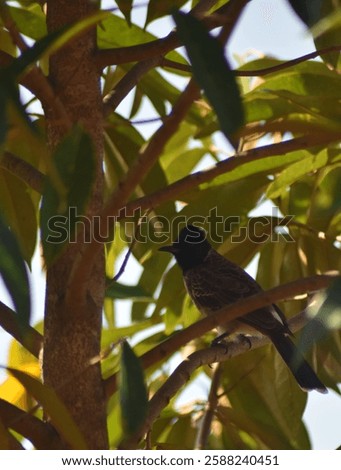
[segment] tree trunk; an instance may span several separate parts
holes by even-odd
[[[47,270],[47,276],[43,365],[43,375],[45,383],[53,387],[66,405],[86,439],[89,449],[108,449],[106,423],[106,407],[99,361],[92,361],[100,354],[100,340],[104,291],[104,254],[103,249],[91,272],[90,280],[84,290],[85,294],[76,308],[70,308],[72,293],[67,291],[70,274],[82,254],[81,245],[75,244],[68,246],[61,256]],[[97,161],[96,179],[87,212],[88,217],[98,213],[102,203],[103,176],[102,171],[103,150],[102,133],[102,106],[99,76],[93,58],[96,47],[96,32],[94,28],[73,40],[51,57],[50,64],[49,77],[56,94],[63,104],[72,123],[81,123],[90,134],[93,140]],[[68,24],[73,23],[94,12],[96,2],[84,0],[48,0],[47,5],[47,24],[49,32],[57,30]],[[52,149],[56,146],[63,136],[66,126],[57,119],[52,110],[46,109],[48,140]]]

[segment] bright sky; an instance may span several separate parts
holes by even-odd
[[[228,54],[232,60],[234,53],[242,56],[256,50],[283,59],[291,59],[313,51],[314,45],[304,26],[289,8],[286,0],[256,0],[249,3],[231,39]],[[308,403],[304,417],[312,442],[314,449],[333,449],[340,444],[340,429],[341,401],[338,395],[331,391],[327,396],[312,392],[309,396]],[[37,253],[33,262],[33,274],[31,281],[34,314],[32,320],[32,325],[42,318],[44,309],[44,277],[41,272],[39,256]],[[5,365],[10,336],[0,330],[0,365]],[[174,26],[167,21],[162,20],[161,22],[152,24],[149,29],[157,35],[162,36]],[[132,275],[136,267],[132,259],[129,261],[130,267],[119,281],[129,284],[133,283]],[[195,395],[199,398],[205,398],[207,390],[204,384],[199,384],[190,394],[192,400]],[[0,281],[0,299],[9,305],[11,304],[6,292]],[[137,9],[134,15],[134,20],[138,18],[140,23],[144,9]],[[113,6],[113,1],[109,0],[104,3],[110,8]],[[152,117],[151,110],[149,115],[147,108],[145,118]],[[123,303],[122,307],[126,309],[128,303]],[[119,110],[124,113],[124,104]],[[143,3],[135,1],[134,4]]]

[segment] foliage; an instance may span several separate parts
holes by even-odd
[[[183,346],[176,355],[153,358],[147,366],[143,355],[177,332],[198,320],[198,313],[187,297],[178,266],[169,266],[169,258],[157,249],[174,237],[185,221],[198,223],[208,229],[213,245],[225,256],[244,267],[258,258],[257,279],[264,289],[341,268],[341,163],[340,140],[341,132],[339,56],[341,41],[341,24],[331,20],[332,7],[311,10],[308,2],[289,1],[304,22],[315,31],[315,46],[324,49],[320,61],[304,59],[294,64],[268,56],[248,62],[233,70],[223,57],[223,48],[208,30],[221,26],[232,29],[226,18],[238,18],[244,2],[220,1],[200,18],[174,13],[180,36],[173,32],[161,40],[145,29],[156,20],[170,16],[169,5],[181,8],[186,2],[158,2],[149,0],[145,28],[133,23],[133,1],[117,1],[113,12],[100,12],[56,34],[47,33],[45,9],[32,0],[0,8],[0,136],[1,140],[0,175],[0,271],[14,303],[15,315],[8,326],[6,309],[0,304],[0,325],[14,336],[9,354],[7,379],[0,387],[0,448],[10,447],[26,438],[37,448],[43,445],[37,423],[55,428],[70,448],[85,448],[87,444],[64,403],[58,399],[58,391],[45,386],[40,379],[37,347],[28,352],[21,342],[27,331],[29,318],[28,282],[25,263],[30,266],[39,230],[42,238],[45,267],[53,264],[65,249],[65,242],[52,245],[46,241],[59,226],[48,224],[52,216],[64,217],[73,236],[77,220],[70,220],[70,208],[76,208],[79,218],[85,213],[96,171],[91,139],[80,123],[72,127],[51,156],[45,132],[46,90],[46,72],[47,56],[96,24],[98,49],[93,59],[102,70],[104,155],[106,207],[98,216],[116,216],[113,240],[105,237],[107,287],[104,302],[101,365],[106,393],[109,389],[108,424],[110,446],[115,449],[126,436],[138,431],[148,411],[144,379],[151,397],[160,388],[172,367],[189,353]],[[213,425],[206,446],[211,449],[308,449],[311,445],[302,417],[307,399],[270,345],[239,355],[223,364]],[[324,324],[323,332],[309,323],[300,340],[325,384],[336,391],[341,378],[340,296],[337,281],[324,296],[317,316]],[[194,398],[189,407],[178,405],[179,390],[153,423],[149,441],[153,448],[193,448],[207,404]],[[139,266],[140,273],[129,286],[113,280],[115,260],[128,251]],[[147,138],[138,122],[148,102],[160,127]],[[288,319],[306,307],[306,298],[280,304]],[[131,300],[131,320],[122,328],[117,300]],[[15,406],[16,417],[24,411],[31,425],[17,429],[15,419],[8,419],[8,403]],[[210,382],[214,373],[211,367],[204,367],[190,377],[188,385],[195,383],[199,374]],[[179,86],[193,74],[205,93],[200,95],[196,85],[184,92]],[[130,113],[123,114],[117,105],[133,89]],[[21,52],[15,39],[19,35],[32,39],[34,46]],[[191,342],[192,349],[206,346],[212,338],[212,332]],[[32,92],[32,102],[23,104],[22,87]],[[277,209],[271,216],[263,213],[265,200]],[[116,346],[124,337],[134,346],[133,350],[124,341],[122,354]],[[50,417],[50,425],[43,423],[41,406]],[[234,157],[227,159],[219,147],[226,146]],[[119,398],[114,380],[121,370]],[[229,138],[237,150],[224,142],[221,131]],[[40,193],[32,181],[45,181]],[[187,51],[174,51],[182,41]],[[320,341],[311,349],[311,337]],[[216,8],[227,16],[216,15]],[[176,105],[183,98],[185,107]]]

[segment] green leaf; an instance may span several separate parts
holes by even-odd
[[[148,399],[146,387],[144,381],[143,369],[142,368],[140,362],[126,341],[122,343],[121,365],[120,382],[120,402],[123,425],[126,435],[131,435],[139,429],[147,415]]]
[[[38,60],[54,52],[63,46],[76,36],[108,17],[110,13],[106,11],[99,11],[92,15],[91,15],[72,25],[69,25],[59,30],[53,32],[35,42],[33,46],[25,50],[8,68],[8,72],[12,73],[16,77],[24,72],[26,68],[34,64]]]
[[[314,36],[314,42],[317,50],[327,48],[327,47],[341,44],[341,14],[340,3],[333,0],[324,0],[321,13],[323,17],[316,25],[316,30],[318,30],[320,25],[326,24],[325,29],[320,32],[320,34]],[[325,54],[322,54],[321,57],[326,63],[337,69],[341,54],[341,50]],[[315,25],[313,29],[315,31]],[[334,21],[338,19],[338,21]]]
[[[2,150],[2,145],[5,141],[8,129],[8,120],[7,111],[8,97],[7,88],[2,80],[0,80],[0,147]]]
[[[17,241],[13,234],[8,228],[4,220],[0,216],[0,273],[12,299],[18,318],[19,326],[23,327],[29,323],[30,317],[30,298],[29,283],[25,264]]]
[[[8,118],[7,116],[9,104],[12,104],[19,115],[29,127],[31,131],[35,131],[35,129],[32,125],[31,121],[26,113],[25,109],[21,103],[17,83],[19,76],[25,72],[27,68],[33,66],[35,62],[45,54],[50,51],[51,47],[61,34],[60,30],[52,33],[36,42],[33,46],[23,51],[19,57],[13,60],[9,66],[0,69],[0,104],[1,108],[0,117],[0,145],[4,140],[7,132],[8,122]]]
[[[328,160],[328,156],[326,150],[323,151],[316,155],[312,155],[307,152],[301,150],[297,152],[302,156],[300,160],[284,169],[269,186],[265,195],[269,198],[275,198],[279,196],[288,189],[289,186],[306,174],[314,171],[325,166]]]
[[[6,170],[0,167],[0,209],[13,233],[16,237],[25,261],[29,264],[33,255],[36,244],[37,221],[35,208],[29,193],[28,193],[26,184],[18,178]]]
[[[176,12],[173,16],[177,26],[178,35],[185,46],[192,65],[194,75],[199,84],[203,89],[209,101],[213,107],[217,115],[220,125],[222,131],[228,140],[233,144],[232,134],[238,130],[242,125],[244,121],[244,113],[239,89],[233,72],[225,57],[223,48],[216,38],[212,37],[207,31],[200,21],[190,15]]]
[[[153,300],[149,294],[142,287],[138,285],[125,285],[118,282],[113,281],[107,286],[105,293],[106,297],[117,299],[126,299],[144,301],[149,302]]]
[[[317,180],[317,184],[311,197],[311,205],[309,215],[308,224],[324,231],[328,230],[330,222],[335,216],[341,212],[341,166],[339,164],[334,167],[327,167],[320,170]],[[327,150],[328,157],[330,157],[333,152]]]
[[[238,417],[236,424],[243,425],[241,431],[250,432],[253,437],[260,441],[258,446],[279,449],[306,449],[310,448],[308,435],[302,421],[302,417],[307,399],[307,394],[301,391],[289,370],[274,348],[268,346],[233,358],[224,367],[222,379],[222,385],[232,408]]]
[[[328,131],[339,131],[341,119],[340,109],[334,104],[341,99],[338,73],[329,69],[322,62],[308,61],[289,69],[272,73],[263,78],[258,86],[244,96],[244,102],[246,118],[247,123],[259,122],[259,132],[273,132],[277,130],[283,133],[287,130],[293,130],[295,134],[300,133]],[[274,61],[267,58],[247,64],[240,70],[248,70],[282,64],[280,61]],[[203,128],[202,133],[214,132],[217,128],[217,123],[208,123],[207,129]],[[248,128],[243,127],[242,133],[248,132]]]
[[[321,16],[321,11],[323,0],[289,0],[289,2],[296,13],[299,17],[308,27],[311,26],[319,20]]]
[[[14,109],[31,131],[35,131],[30,119],[26,113],[25,109],[20,100],[18,88],[16,81],[17,77],[9,67],[0,69],[0,104],[1,108],[0,115],[0,147],[6,139],[8,130],[10,125],[9,116],[11,109]],[[15,64],[17,60],[13,62]]]
[[[88,199],[91,191],[95,168],[93,145],[90,136],[77,125],[64,139],[57,148],[54,154],[52,164],[46,179],[45,189],[43,195],[40,214],[41,228],[41,234],[45,260],[47,264],[51,263],[60,252],[63,247],[75,236],[75,231],[78,222],[91,224],[89,220],[85,220],[84,215]]]
[[[47,34],[46,17],[40,5],[34,4],[28,7],[24,8],[19,8],[12,6],[8,6],[11,18],[12,18],[21,34],[22,34],[35,40],[41,39],[43,37]]]
[[[131,13],[133,2],[133,0],[116,0],[116,3],[119,9],[124,16],[129,26],[131,26]]]
[[[148,7],[147,16],[145,24],[145,27],[150,23],[156,19],[170,14],[173,9],[178,9],[185,4],[187,0],[149,0]]]
[[[314,304],[309,307],[307,316],[312,318],[303,329],[300,336],[298,346],[303,353],[311,349],[314,344],[320,341],[329,334],[330,330],[341,330],[341,277],[337,277],[324,294],[319,294],[316,298]]]
[[[20,75],[24,73],[27,68],[31,66],[37,61],[42,58],[42,56],[50,51],[50,49],[55,42],[57,38],[61,35],[61,31],[55,31],[35,42],[33,46],[23,51],[19,57],[15,59],[7,69],[8,73],[17,78]]]
[[[35,378],[19,370],[11,368],[6,368],[27,390],[44,409],[44,410],[49,417],[53,426],[54,426],[63,439],[74,449],[81,450],[88,449],[85,440],[78,427],[71,416],[65,405],[61,401],[55,391]]]

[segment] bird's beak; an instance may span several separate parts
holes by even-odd
[[[178,253],[179,252],[179,248],[177,246],[171,245],[166,246],[160,247],[158,251],[162,251],[167,252],[174,254]]]

